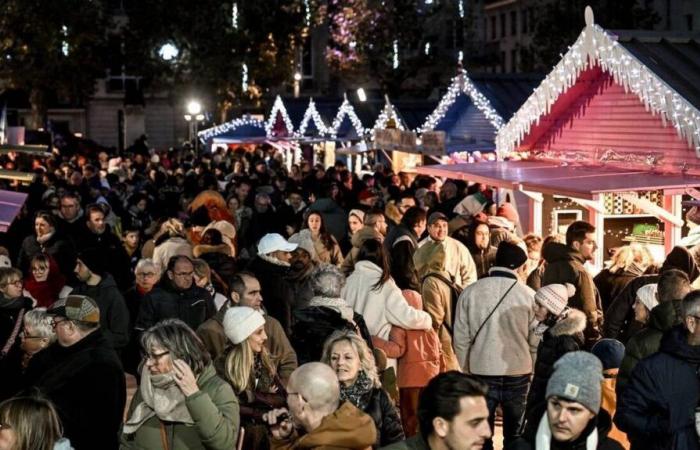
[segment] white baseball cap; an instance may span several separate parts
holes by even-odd
[[[257,248],[259,254],[267,255],[276,251],[281,251],[290,252],[295,250],[298,246],[298,244],[294,244],[289,242],[278,233],[269,233],[262,237],[259,242]]]

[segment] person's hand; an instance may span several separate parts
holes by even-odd
[[[186,397],[188,397],[199,391],[195,376],[190,367],[182,360],[178,359],[178,360],[173,361],[174,378],[176,383]]]
[[[292,434],[294,427],[289,415],[289,412],[287,408],[280,408],[278,409],[274,409],[263,415],[263,421],[270,427],[270,431],[273,437],[278,440],[282,440],[287,438]],[[279,421],[281,415],[287,416],[283,420]]]

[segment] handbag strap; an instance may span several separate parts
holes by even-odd
[[[480,325],[470,343],[470,348],[473,346],[479,334],[485,325],[489,320],[514,286],[517,284],[517,279],[503,295],[495,306],[491,311],[484,321]]]
[[[170,447],[168,443],[167,433],[166,432],[165,427],[162,421],[159,421],[160,425],[160,431],[161,443],[163,450],[170,450]]]
[[[15,323],[11,333],[8,338],[8,339],[3,347],[0,351],[0,359],[4,358],[7,355],[14,344],[18,335],[19,335],[20,329],[23,323],[23,319],[25,311],[23,307],[19,312]]]

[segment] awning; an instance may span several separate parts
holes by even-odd
[[[29,194],[4,190],[0,190],[0,232],[6,232],[9,227],[19,213],[28,195]]]
[[[628,171],[603,167],[579,166],[572,165],[564,166],[550,162],[532,161],[491,161],[469,164],[438,165],[418,167],[416,171],[422,174],[466,180],[503,188],[532,191],[547,194],[587,199],[593,199],[594,195],[603,193],[677,189],[700,186],[700,177],[668,174],[656,174],[646,171]]]

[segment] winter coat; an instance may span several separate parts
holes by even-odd
[[[605,410],[612,418],[616,414],[617,405],[616,382],[619,369],[615,368],[611,368],[603,371],[604,378],[602,382],[602,399],[601,408]],[[624,449],[629,450],[630,444],[625,433],[619,430],[615,424],[613,423],[609,436],[621,444]]]
[[[337,266],[341,266],[343,262],[343,256],[339,245],[335,238],[331,235],[330,237],[333,243],[333,248],[329,250],[324,244],[320,237],[314,239],[308,229],[303,229],[290,237],[288,241],[291,243],[295,243],[299,244],[305,242],[310,245],[303,246],[306,248],[312,248],[314,252],[311,256],[316,261],[331,264]]]
[[[124,299],[111,275],[105,274],[97,285],[91,287],[85,283],[81,283],[72,290],[70,294],[79,295],[85,295],[95,300],[100,311],[100,325],[106,337],[116,349],[120,349],[126,346],[129,342],[130,330],[130,316]]]
[[[695,410],[700,400],[700,381],[697,376],[700,365],[700,346],[692,346],[687,343],[687,331],[683,325],[679,325],[664,333],[660,346],[659,352],[639,362],[635,368],[629,381],[618,399],[617,411],[615,422],[619,429],[627,433],[633,449],[665,450],[696,450],[700,448],[700,443],[695,427]]]
[[[363,243],[367,240],[373,239],[383,242],[383,236],[371,226],[365,226],[359,230],[352,236],[351,240],[353,247],[346,256],[341,266],[341,270],[344,275],[348,276],[352,273],[359,254],[359,251]]]
[[[528,276],[526,284],[535,291],[539,290],[542,286],[542,278],[544,271],[546,267],[546,263],[541,262],[539,266],[532,271]]]
[[[372,340],[376,348],[383,350],[388,358],[397,358],[398,362],[397,379],[397,387],[402,388],[424,388],[432,378],[440,373],[441,359],[441,344],[436,332],[431,328],[427,330],[409,330],[396,326],[392,326],[388,341],[374,336]],[[409,306],[422,312],[422,300],[419,294],[411,290],[403,290],[403,295]]]
[[[24,273],[31,274],[30,263],[32,258],[39,253],[45,253],[51,256],[56,262],[62,274],[67,277],[72,275],[76,264],[76,252],[74,247],[69,238],[65,237],[61,232],[57,231],[43,244],[37,241],[36,235],[31,235],[25,238],[22,244],[17,261],[17,267]]]
[[[73,345],[66,347],[55,344],[45,350],[50,361],[51,370],[45,372],[35,384],[55,405],[64,430],[64,436],[69,439],[76,450],[117,449],[119,445],[119,430],[122,422],[126,398],[126,385],[124,373],[118,357],[104,333],[98,328]]]
[[[187,240],[179,236],[175,236],[167,239],[156,246],[153,252],[152,260],[158,264],[161,269],[161,274],[165,274],[170,259],[174,256],[186,256],[192,259],[193,255],[192,246]]]
[[[382,269],[370,261],[358,261],[352,274],[348,278],[340,296],[347,302],[347,304],[363,317],[370,333],[385,340],[389,338],[389,334],[393,325],[412,330],[426,330],[431,328],[432,323],[430,315],[420,309],[411,308],[406,302],[401,292],[392,279],[387,280],[379,289],[374,289],[377,282],[381,279]],[[387,362],[389,367],[396,367],[396,359],[390,358]]]
[[[130,270],[130,258],[126,252],[120,239],[112,231],[108,224],[105,231],[100,234],[96,234],[85,227],[84,230],[76,244],[79,250],[92,249],[96,249],[104,256],[105,266],[105,270],[112,275],[120,290],[125,291],[133,284],[133,275]],[[70,270],[72,276],[74,267]]]
[[[602,408],[596,417],[592,419],[579,437],[579,438],[572,442],[560,443],[550,444],[550,448],[559,450],[623,450],[623,447],[615,440],[609,436],[612,425],[612,421],[610,415]],[[528,418],[528,426],[524,434],[513,442],[506,450],[540,450],[536,445],[536,440],[538,437],[538,427],[546,411],[546,404],[540,404]],[[598,439],[597,446],[593,449],[587,448],[587,440],[594,429],[597,429]]]
[[[526,414],[545,401],[546,386],[553,371],[553,365],[564,354],[582,349],[584,344],[583,333],[586,326],[586,317],[580,310],[570,309],[566,317],[546,330],[541,341],[538,346],[533,377],[527,397]]]
[[[604,269],[595,276],[593,280],[600,295],[601,299],[602,310],[605,312],[612,302],[630,281],[644,274],[640,267],[634,265],[627,269],[618,269],[615,273],[608,269]]]
[[[396,408],[388,394],[382,387],[374,388],[367,394],[369,397],[364,412],[370,416],[374,422],[377,432],[377,438],[373,448],[379,448],[397,442],[402,441],[405,437],[400,417]]]
[[[445,252],[445,270],[450,276],[456,286],[461,290],[477,280],[477,271],[472,257],[467,248],[460,242],[448,236],[440,243],[443,247]],[[422,272],[420,267],[424,265],[426,258],[425,252],[429,251],[425,245],[428,242],[435,242],[429,237],[419,242],[419,248],[415,251],[414,260],[419,276]]]
[[[470,250],[473,259],[476,267],[478,280],[488,276],[489,269],[495,265],[496,256],[497,248],[492,246],[491,245],[488,249]]]
[[[413,259],[413,256],[418,246],[418,238],[413,230],[409,229],[403,224],[396,227],[393,240],[388,245],[388,238],[384,241],[385,249],[390,258],[391,275],[399,289],[411,289],[415,291],[420,291],[420,283]]]
[[[135,327],[141,333],[165,318],[177,318],[183,321],[191,328],[195,330],[216,312],[212,297],[207,290],[199,287],[193,283],[189,289],[183,290],[176,288],[172,282],[166,277],[142,299]]]
[[[658,283],[660,275],[644,275],[630,281],[605,312],[604,336],[620,340],[624,343],[640,328],[628,324],[634,324],[633,305],[636,299],[636,293],[639,288],[647,284]],[[662,273],[669,269],[678,269],[688,274],[691,283],[697,278],[700,273],[693,256],[685,247],[675,246],[667,256],[659,272]],[[623,334],[625,330],[628,334]],[[624,327],[626,322],[628,326]]]
[[[458,301],[454,326],[454,348],[460,366],[465,372],[485,376],[513,376],[526,375],[532,372],[533,357],[536,350],[537,339],[530,325],[534,320],[534,291],[518,280],[516,273],[509,269],[496,266],[491,269],[489,277],[479,280],[465,289],[460,296]],[[481,331],[472,345],[472,341],[479,327]]]
[[[323,217],[323,222],[327,231],[335,237],[336,241],[340,241],[346,233],[347,223],[347,213],[331,198],[326,197],[324,198],[318,198],[308,209],[309,212],[320,212]]]
[[[587,328],[585,334],[587,340],[594,340],[598,338],[601,331],[603,313],[600,297],[592,277],[584,267],[585,260],[581,253],[563,244],[552,242],[543,247],[542,256],[548,263],[543,274],[542,285],[570,283],[576,287],[576,293],[569,300],[568,306],[584,311],[587,318]]]
[[[367,450],[376,442],[377,431],[372,418],[350,403],[346,401],[333,413],[323,418],[319,426],[310,432],[300,436],[295,432],[286,439],[271,439],[271,450],[291,450],[304,449],[327,450]]]
[[[36,307],[50,307],[60,296],[63,290],[66,286],[66,278],[53,258],[49,256],[49,273],[47,279],[41,282],[37,281],[32,271],[29,271],[27,276],[24,281],[24,288],[28,291],[32,298],[36,300]]]
[[[420,433],[412,437],[403,441],[395,443],[391,445],[382,448],[381,450],[430,450],[428,444]]]
[[[651,310],[648,326],[640,331],[630,338],[625,346],[625,354],[620,367],[617,379],[618,392],[622,391],[629,380],[636,365],[643,359],[655,353],[659,350],[660,345],[663,334],[672,328],[672,327],[681,323],[681,301],[662,302]]]
[[[298,367],[296,354],[291,345],[279,322],[273,317],[266,314],[264,328],[267,338],[264,344],[273,359],[277,361],[277,373],[284,383],[288,380],[290,375]],[[230,343],[224,332],[223,321],[227,307],[222,307],[214,316],[203,323],[196,331],[198,335],[208,349],[213,360],[217,360],[220,356],[225,354],[226,350]]]
[[[264,300],[264,305],[268,314],[278,320],[287,334],[290,332],[292,323],[291,309],[294,302],[293,289],[287,278],[289,271],[289,265],[283,265],[274,259],[259,255],[248,263],[247,269],[253,273],[260,283],[261,289],[261,294]]]
[[[453,348],[453,334],[454,324],[452,298],[453,297],[451,288],[439,278],[434,276],[425,276],[422,283],[421,294],[423,301],[423,308],[430,315],[433,328],[438,335],[441,345],[442,361],[441,365],[447,370],[460,370],[459,364]],[[449,276],[446,272],[438,273],[445,277]]]
[[[13,299],[9,299],[0,292],[0,351],[5,347],[20,319],[20,314],[24,314],[33,307],[31,299],[24,297],[20,297]],[[20,339],[17,333],[13,346],[19,346]],[[23,324],[19,323],[18,331],[21,331]]]
[[[185,404],[194,422],[190,425],[177,422],[163,422],[156,416],[151,417],[131,435],[121,434],[121,450],[149,450],[162,448],[161,423],[165,428],[165,433],[170,450],[234,450],[240,426],[238,401],[229,384],[218,376],[210,363],[197,378],[198,392],[185,398]],[[142,402],[141,391],[137,389],[126,417],[130,417],[137,405]]]
[[[236,264],[236,260],[231,255],[231,247],[225,243],[217,246],[199,244],[193,248],[193,256],[196,258],[200,258],[207,262],[210,268],[224,280],[228,279],[237,273]]]
[[[290,337],[291,344],[296,352],[299,365],[320,360],[325,340],[335,331],[339,330],[357,332],[359,328],[359,333],[372,349],[371,336],[361,315],[354,313],[353,323],[345,320],[337,310],[330,307],[314,306],[294,310],[294,324]]]

